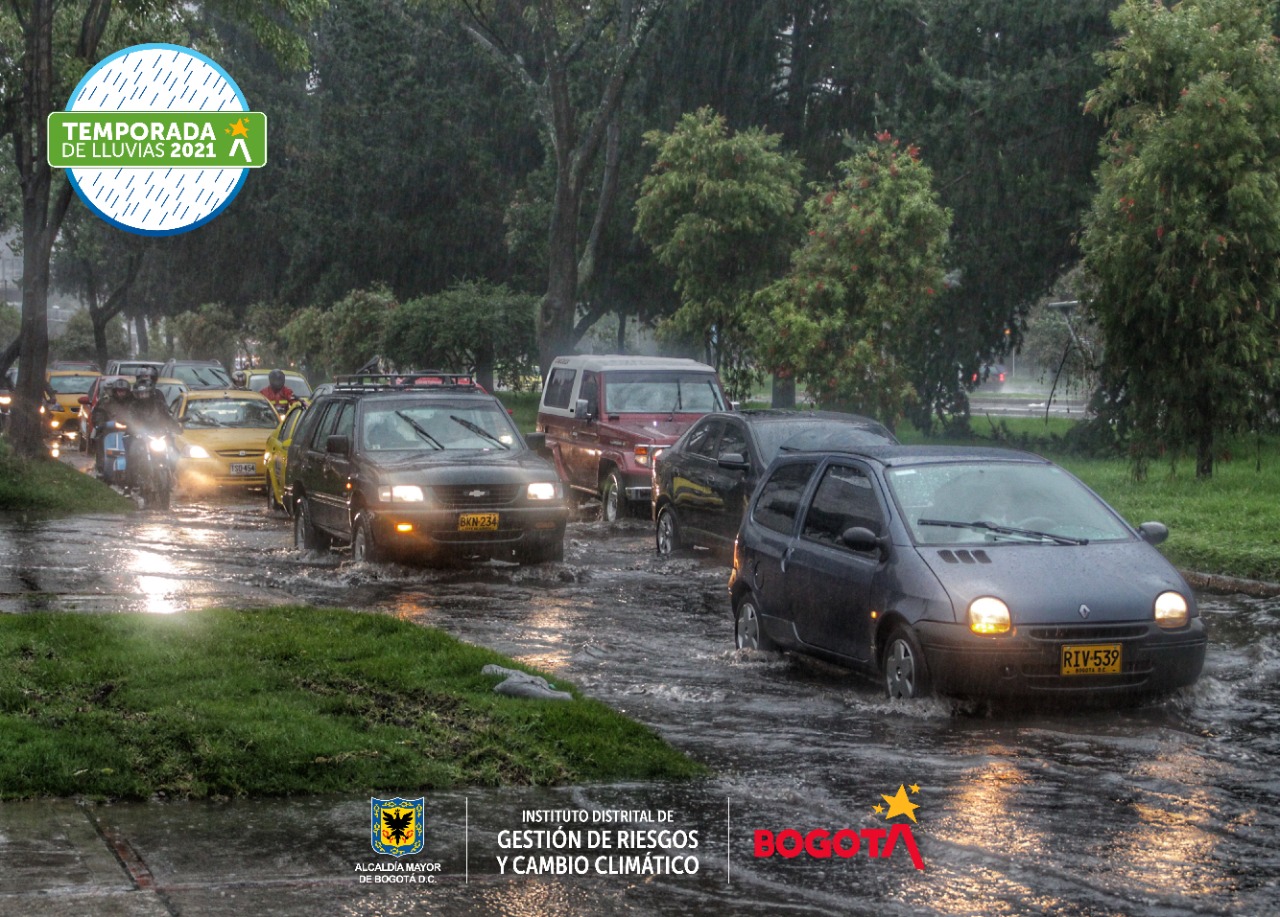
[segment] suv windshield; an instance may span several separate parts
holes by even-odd
[[[608,413],[707,413],[727,410],[713,374],[703,373],[687,373],[663,371],[636,371],[632,372],[610,372],[607,376],[604,411]]]
[[[171,378],[176,378],[186,383],[193,388],[232,388],[231,379],[224,370],[219,367],[210,365],[178,365],[173,368]]]
[[[440,451],[444,450],[503,451],[520,448],[519,437],[507,414],[495,404],[441,399],[418,401],[396,398],[366,403],[359,434],[359,448],[378,451]]]

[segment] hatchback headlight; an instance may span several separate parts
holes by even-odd
[[[555,499],[560,496],[560,484],[551,482],[536,482],[530,483],[527,487],[527,495],[528,499],[542,501]]]
[[[1011,621],[1009,609],[1003,601],[994,597],[986,596],[975,599],[968,608],[969,627],[973,633],[984,635],[1002,634],[1010,631]]]
[[[192,444],[186,447],[186,453],[189,458],[198,459],[206,459],[210,457],[208,452],[203,446]]]
[[[1189,611],[1187,601],[1182,595],[1176,592],[1168,591],[1159,595],[1154,604],[1154,615],[1156,623],[1162,628],[1173,629],[1184,627],[1188,623]]]
[[[391,485],[378,487],[378,497],[381,502],[424,502],[425,498],[423,489],[416,485]]]

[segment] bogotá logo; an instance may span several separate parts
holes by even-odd
[[[777,856],[787,859],[803,856],[822,859],[837,858],[852,859],[862,851],[869,859],[888,859],[898,850],[904,850],[916,870],[924,870],[924,863],[916,844],[911,825],[904,822],[892,823],[896,817],[906,817],[913,825],[917,822],[915,811],[920,805],[911,801],[906,785],[900,785],[895,795],[880,794],[889,807],[877,803],[871,810],[874,815],[891,823],[886,827],[855,828],[845,827],[836,830],[817,828],[806,831],[790,828],[778,830],[758,829],[753,832],[754,857],[761,858]],[[911,784],[910,795],[919,794],[919,785]]]
[[[87,73],[74,90],[65,111],[50,114],[48,124],[48,157],[51,167],[65,169],[75,191],[89,209],[113,226],[141,235],[164,236],[190,231],[213,219],[237,196],[250,170],[267,164],[266,114],[250,111],[243,93],[227,73],[210,58],[187,47],[168,44],[145,44],[126,48],[106,58]]]
[[[372,797],[371,802],[371,846],[377,853],[397,857],[415,854],[421,851],[424,845],[423,824],[425,812],[425,797],[410,799],[398,797],[383,799]]]

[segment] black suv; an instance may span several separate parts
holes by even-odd
[[[288,452],[286,464],[286,504],[294,516],[295,544],[310,549],[326,548],[335,540],[351,543],[355,560],[372,562],[390,558],[447,561],[478,555],[537,563],[562,559],[567,510],[563,487],[553,467],[532,451],[497,398],[477,391],[469,376],[437,374],[425,380],[415,371],[388,376],[339,377],[333,392],[317,397],[303,416]]]

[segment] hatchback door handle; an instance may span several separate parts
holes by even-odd
[[[790,557],[794,553],[794,548],[787,548],[784,552],[781,558],[780,565],[781,572],[785,573],[787,570],[787,563]]]

